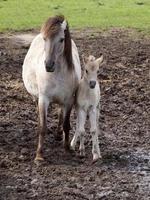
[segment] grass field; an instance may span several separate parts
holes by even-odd
[[[61,13],[65,15],[69,21],[71,27],[75,28],[94,27],[103,28],[116,27],[135,28],[146,31],[150,32],[150,0],[42,0],[0,0],[0,31],[19,30],[34,28],[39,28],[45,19],[52,15]]]

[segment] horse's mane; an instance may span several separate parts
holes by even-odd
[[[61,26],[62,23],[65,19],[63,15],[59,15],[59,16],[52,17],[48,18],[48,19],[44,24],[41,29],[42,35],[43,33],[44,38],[52,38],[54,37],[59,33]],[[65,56],[68,67],[68,69],[73,69],[72,54],[72,46],[70,33],[69,28],[68,21],[67,24],[65,32],[64,30],[65,35],[65,39],[64,56]]]

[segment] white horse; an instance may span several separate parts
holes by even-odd
[[[94,162],[101,158],[100,149],[99,150],[98,133],[99,113],[100,93],[100,89],[99,84],[97,78],[97,74],[100,65],[103,60],[103,56],[97,59],[96,60],[94,56],[88,56],[90,57],[84,59],[84,63],[85,67],[84,74],[82,80],[80,81],[76,97],[77,120],[76,123],[76,131],[74,136],[71,142],[71,146],[75,151],[75,147],[78,137],[80,138],[80,145],[79,149],[80,151],[80,155],[83,156],[85,155],[85,149],[84,142],[85,132],[85,128],[84,128],[87,115],[88,112],[89,114],[89,118],[91,127],[90,130],[92,137],[92,148],[93,160]]]
[[[69,144],[70,117],[70,113],[74,102],[74,98],[77,87],[79,82],[81,78],[81,69],[79,57],[77,48],[73,40],[71,40],[68,24],[63,16],[54,16],[56,17],[49,18],[43,26],[40,34],[38,34],[32,42],[24,61],[23,66],[23,71],[22,73],[24,84],[28,92],[33,96],[38,98],[39,122],[39,134],[38,145],[35,160],[39,161],[43,160],[43,148],[44,136],[46,132],[47,128],[47,113],[48,107],[50,103],[58,103],[61,107],[61,112],[59,120],[58,129],[58,137],[64,130],[64,144],[65,148],[69,150],[70,145]]]

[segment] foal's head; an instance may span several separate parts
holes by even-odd
[[[65,58],[68,65],[68,69],[72,67],[72,56],[71,39],[68,24],[66,20],[65,21],[64,16],[56,16],[51,18],[50,18],[46,21],[41,30],[43,37],[45,41],[45,63],[46,71],[48,72],[52,72],[55,70],[56,64],[59,60],[60,57],[64,55]]]
[[[93,89],[95,88],[97,79],[97,75],[99,70],[99,67],[103,60],[103,56],[99,57],[101,58],[96,59],[94,56],[90,55],[89,57],[85,57],[83,58],[84,66],[84,78],[87,82],[88,83],[90,88]]]

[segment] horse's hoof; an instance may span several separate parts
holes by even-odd
[[[65,154],[72,157],[75,157],[76,155],[75,151],[72,149],[67,147],[66,149],[65,147]]]
[[[71,154],[74,155],[76,155],[75,150],[71,148],[67,151]]]
[[[71,148],[70,144],[66,143],[68,144],[64,144],[64,148],[66,152],[74,154],[72,153],[76,153],[75,152],[73,148]]]
[[[39,165],[43,163],[44,162],[44,158],[40,156],[36,156],[35,160],[34,158],[34,163],[37,165]]]
[[[40,156],[36,156],[35,161],[44,161],[44,158]]]
[[[67,144],[64,144],[64,147],[65,151],[70,152],[71,150],[70,146],[67,142]]]
[[[84,159],[85,157],[85,156],[78,154],[78,158],[80,159]]]

